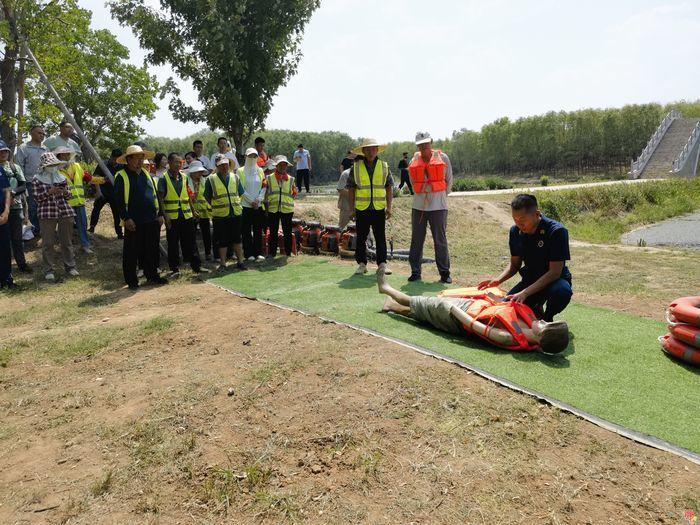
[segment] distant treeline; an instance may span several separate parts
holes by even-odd
[[[482,127],[480,131],[462,130],[453,132],[451,139],[435,140],[435,146],[449,154],[456,174],[499,174],[544,173],[552,175],[567,173],[585,174],[591,172],[623,172],[629,169],[630,162],[638,156],[666,113],[672,109],[677,109],[686,117],[700,117],[700,100],[692,102],[683,101],[666,105],[656,104],[628,105],[621,108],[587,109],[570,112],[557,112],[511,120],[504,117]],[[301,132],[285,130],[267,130],[254,134],[264,136],[268,153],[291,156],[298,143],[302,143],[311,153],[313,160],[313,178],[316,184],[330,182],[337,179],[339,165],[347,150],[360,141],[343,132]],[[193,139],[198,138],[204,142],[204,151],[211,155],[216,149],[216,141],[219,133],[203,131],[182,139],[171,139],[160,137],[146,137],[149,147],[166,153],[171,151],[186,152],[191,150]],[[403,151],[412,152],[416,150],[411,140],[403,142],[392,142],[381,156],[395,169]]]

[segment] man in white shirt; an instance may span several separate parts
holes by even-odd
[[[219,155],[223,155],[230,160],[229,161],[230,170],[233,171],[237,170],[240,167],[235,154],[235,149],[231,147],[230,143],[226,137],[219,137],[217,140],[217,145],[218,151],[211,156],[210,161],[210,166],[216,166],[216,157]]]
[[[212,164],[209,158],[203,154],[203,142],[198,139],[193,142],[193,151],[195,155],[194,160],[200,161],[205,168],[211,172],[214,169],[211,167],[216,165]]]
[[[296,164],[296,179],[299,192],[302,190],[302,184],[305,188],[307,193],[309,192],[309,179],[311,167],[311,157],[309,151],[305,149],[302,144],[299,144],[296,151],[294,152],[293,159]]]

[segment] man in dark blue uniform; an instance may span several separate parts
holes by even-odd
[[[515,224],[510,230],[509,241],[511,256],[509,267],[497,278],[479,282],[479,289],[498,286],[519,272],[522,280],[512,288],[508,294],[507,299],[527,304],[539,317],[551,323],[554,316],[563,311],[569,303],[572,295],[571,274],[565,263],[570,258],[568,231],[562,224],[546,217],[539,211],[536,196],[521,194],[515,197],[511,203],[512,214]]]

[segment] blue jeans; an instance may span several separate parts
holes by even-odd
[[[40,234],[40,222],[38,216],[38,208],[37,203],[34,197],[34,192],[33,185],[30,181],[27,184],[27,194],[28,216],[29,220],[32,225],[32,230],[35,236]]]
[[[573,293],[571,283],[563,278],[560,278],[550,284],[543,290],[533,295],[529,296],[525,302],[534,312],[537,316],[548,322],[552,322],[554,316],[563,311],[569,303]],[[511,289],[508,293],[513,294],[520,292],[532,284],[522,281]],[[543,309],[546,302],[546,310]]]
[[[86,213],[85,206],[78,206],[73,208],[76,215],[75,218],[75,222],[81,246],[84,247],[90,247],[90,241],[88,237],[87,230],[87,218]]]

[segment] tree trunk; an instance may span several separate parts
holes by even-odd
[[[16,119],[17,85],[16,87],[16,72],[17,50],[13,44],[8,43],[4,57],[0,64],[0,135],[5,142],[12,148],[16,142],[16,137],[14,126]]]

